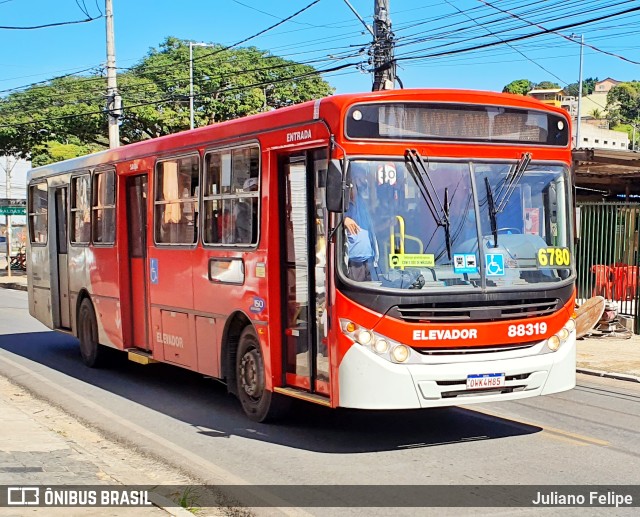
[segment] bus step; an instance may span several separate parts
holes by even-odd
[[[146,365],[159,362],[152,358],[151,353],[143,350],[135,349],[127,349],[128,355],[128,359],[133,362],[144,365]]]
[[[274,392],[289,396],[310,402],[322,405],[329,407],[331,406],[329,399],[327,397],[316,394],[311,393],[294,388],[288,387],[274,387],[273,390]]]

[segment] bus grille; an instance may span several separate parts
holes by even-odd
[[[387,315],[410,322],[467,322],[496,321],[500,320],[533,317],[539,317],[551,314],[558,310],[560,302],[556,297],[552,299],[524,300],[502,300],[494,302],[488,301],[479,306],[470,306],[464,302],[446,303],[433,303],[422,305],[404,305],[394,306]]]
[[[535,346],[539,343],[537,342],[521,344],[494,346],[444,348],[440,347],[411,347],[417,352],[423,355],[433,356],[446,355],[463,355],[478,354],[500,352],[520,350],[525,350]]]

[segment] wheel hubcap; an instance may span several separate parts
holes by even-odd
[[[258,399],[261,397],[263,390],[263,383],[261,382],[260,367],[260,357],[255,349],[251,349],[244,354],[241,361],[240,376],[243,389],[248,396],[254,399]]]

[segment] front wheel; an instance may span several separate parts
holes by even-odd
[[[240,337],[237,353],[236,366],[237,392],[244,411],[251,420],[258,422],[262,422],[280,417],[288,410],[290,399],[278,395],[266,389],[264,362],[259,341],[253,327],[248,326],[243,331]]]
[[[93,368],[98,368],[105,365],[106,361],[106,350],[99,344],[98,339],[97,323],[94,309],[90,299],[85,298],[81,303],[78,313],[78,336],[80,343],[80,351],[83,363],[87,366]]]

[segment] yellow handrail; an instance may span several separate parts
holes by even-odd
[[[393,254],[404,254],[405,228],[405,224],[404,219],[401,215],[396,215],[394,223],[390,227],[390,252]],[[396,249],[395,244],[395,226],[396,220],[399,225],[400,235],[400,241],[399,250]],[[393,264],[389,264],[389,268],[393,268]],[[404,266],[400,266],[400,269],[404,270]]]

